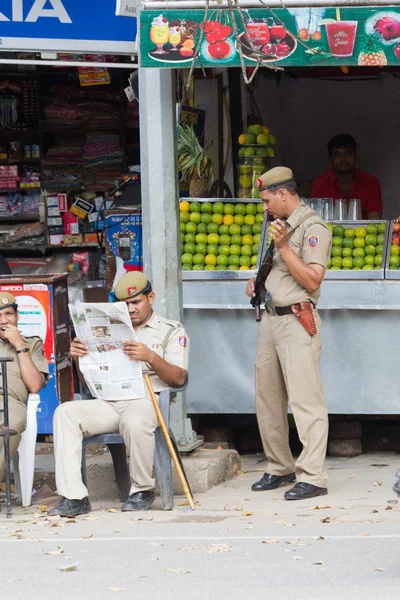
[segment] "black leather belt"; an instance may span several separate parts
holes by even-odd
[[[269,314],[275,314],[279,316],[287,315],[289,314],[293,314],[291,306],[279,307],[274,307],[266,306],[266,309]]]
[[[292,310],[292,305],[290,306],[278,307],[271,307],[267,305],[265,307],[267,312],[274,315],[281,316],[292,314],[294,314]],[[310,301],[310,302],[315,309],[315,305],[314,303]],[[298,304],[294,304],[293,306],[298,306]]]

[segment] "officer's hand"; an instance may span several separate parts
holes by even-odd
[[[137,361],[150,363],[154,356],[154,352],[150,350],[147,346],[139,342],[133,341],[125,341],[123,347],[123,351],[132,359]]]
[[[16,350],[23,349],[26,345],[22,338],[21,334],[17,327],[17,326],[8,323],[1,326],[2,332],[2,338],[8,341]]]
[[[279,219],[274,222],[274,226],[272,238],[274,241],[275,247],[279,250],[281,250],[288,244],[287,231],[285,224]]]
[[[249,280],[249,281],[246,288],[246,295],[251,298],[255,296],[255,284],[256,278],[253,278]]]
[[[79,338],[74,338],[74,339],[71,344],[70,350],[70,354],[73,359],[79,358],[84,356],[88,354],[87,348]]]

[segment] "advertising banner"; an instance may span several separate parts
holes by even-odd
[[[3,0],[0,4],[0,50],[48,51],[57,52],[95,52],[115,54],[129,54],[136,53],[137,20],[131,16],[117,16],[115,3],[111,0],[97,0],[93,2],[78,0]]]
[[[141,62],[143,67],[166,68],[189,68],[201,40],[196,66],[211,67],[240,67],[239,45],[246,67],[256,66],[257,62],[271,67],[348,66],[354,65],[380,67],[391,65],[400,66],[400,7],[383,7],[307,8],[252,9],[234,13],[234,23],[230,9],[219,9],[210,11],[208,21],[204,23],[204,10],[186,10],[144,11],[141,15]],[[234,38],[235,24],[237,28],[240,43]]]

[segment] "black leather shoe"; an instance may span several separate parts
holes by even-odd
[[[73,517],[89,513],[91,511],[91,507],[90,502],[88,497],[84,498],[80,500],[73,499],[69,499],[62,497],[57,506],[51,509],[48,514],[50,516]]]
[[[318,487],[308,483],[304,482],[298,482],[292,489],[287,491],[283,497],[287,500],[297,500],[308,499],[313,498],[318,496],[327,495],[328,491],[327,488]]]
[[[279,476],[265,473],[261,479],[261,480],[253,484],[251,488],[252,491],[264,491],[277,489],[281,485],[295,483],[296,477],[294,473],[289,474],[284,476]]]
[[[133,511],[146,511],[153,504],[155,497],[154,491],[142,491],[130,495],[124,503],[122,507],[122,512]]]

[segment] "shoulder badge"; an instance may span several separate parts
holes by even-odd
[[[308,237],[308,243],[311,248],[315,248],[318,246],[319,242],[319,236],[311,235],[309,236]]]

